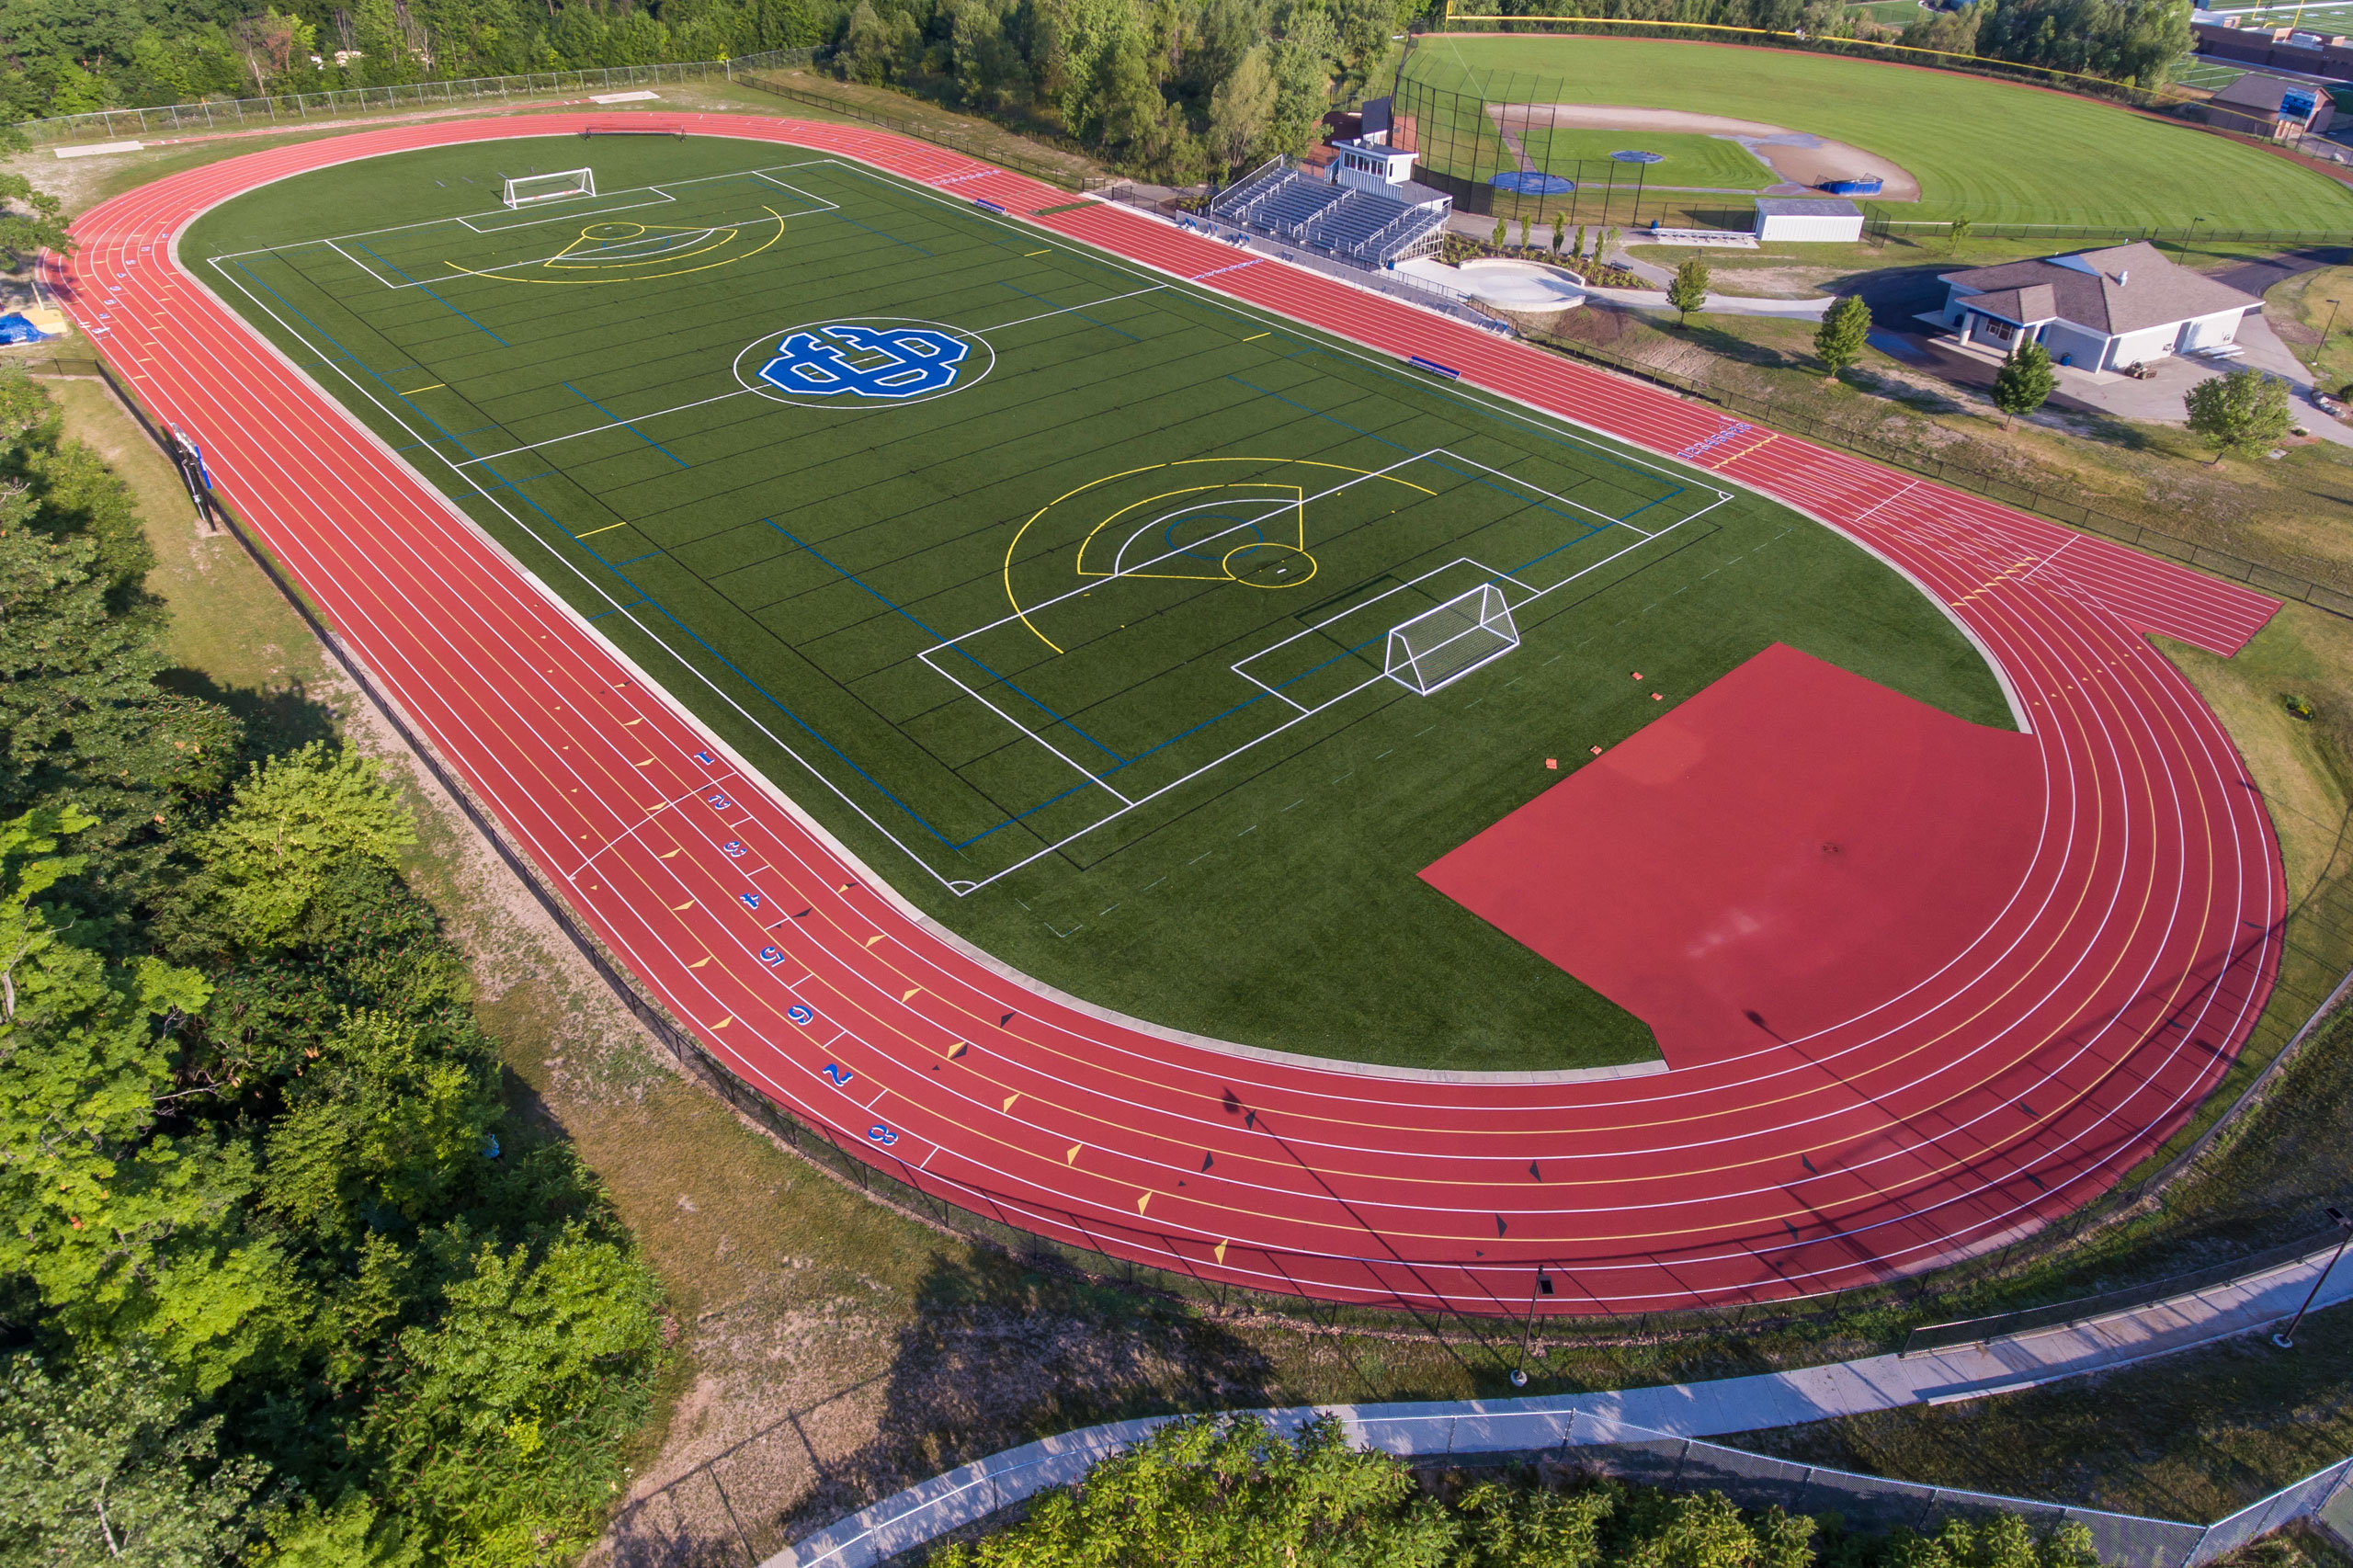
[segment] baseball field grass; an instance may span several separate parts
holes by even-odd
[[[1891,217],[1934,219],[1967,216],[1977,223],[2188,227],[2194,219],[2222,229],[2353,233],[2353,190],[2287,159],[2212,133],[2085,97],[1954,73],[1775,50],[1640,39],[1434,34],[1421,39],[1405,60],[1399,108],[1428,118],[1420,136],[1435,166],[1469,162],[1477,144],[1490,172],[1498,154],[1482,103],[1567,102],[1680,109],[1758,121],[1845,142],[1891,158],[1920,181],[1919,202],[1888,207]]]
[[[1642,1061],[1656,1050],[1641,1022],[1422,883],[1418,869],[1776,640],[1979,722],[2008,722],[1992,674],[1936,605],[1842,537],[1704,473],[1550,421],[940,193],[794,147],[695,138],[680,142],[510,141],[397,155],[286,180],[216,208],[181,243],[197,274],[618,645],[909,897],[971,940],[1055,985],[1167,1025],[1269,1048],[1430,1068],[1532,1069]],[[1415,685],[1393,677],[1392,629],[1493,587],[1514,622],[1437,663]],[[511,212],[499,204],[500,176],[590,163],[598,192]]]

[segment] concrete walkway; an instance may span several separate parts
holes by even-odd
[[[1524,1399],[1295,1408],[1257,1412],[1280,1432],[1292,1432],[1320,1413],[1336,1416],[1352,1442],[1403,1456],[1524,1452],[1567,1445],[1623,1440],[1631,1427],[1689,1438],[1755,1430],[1914,1405],[1956,1403],[2109,1370],[2217,1341],[2272,1329],[2290,1315],[2333,1257],[2335,1246],[2241,1278],[2100,1317],[1917,1357],[1889,1355],[1779,1373],[1649,1388]],[[867,1568],[1040,1492],[1077,1481],[1094,1462],[1139,1441],[1173,1416],[1092,1426],[999,1453],[906,1490],[802,1540],[768,1560],[763,1568]],[[2331,1275],[2314,1307],[2353,1301],[2353,1263]]]

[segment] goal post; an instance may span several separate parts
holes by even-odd
[[[1428,695],[1518,648],[1520,639],[1506,597],[1499,586],[1489,582],[1390,629],[1384,670],[1388,676],[1421,695]]]
[[[506,208],[516,209],[545,200],[596,194],[593,169],[585,167],[569,171],[506,178],[503,200]]]

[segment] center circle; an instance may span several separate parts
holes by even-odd
[[[1268,589],[1292,588],[1309,581],[1317,572],[1317,559],[1301,548],[1275,541],[1258,541],[1241,545],[1227,552],[1220,564],[1230,579],[1245,585]]]
[[[735,379],[745,390],[771,401],[795,406],[862,411],[912,405],[959,392],[984,379],[995,367],[995,352],[985,339],[968,330],[921,318],[888,316],[847,316],[806,323],[765,333],[742,347],[731,366]],[[950,383],[941,388],[907,396],[868,396],[855,391],[823,393],[790,391],[760,376],[760,367],[778,356],[780,347],[798,335],[810,334],[829,344],[837,341],[825,335],[833,329],[842,328],[911,329],[947,335],[965,345],[967,351]]]

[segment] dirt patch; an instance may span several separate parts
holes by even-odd
[[[1920,194],[1917,179],[1892,160],[1851,144],[1761,122],[1687,111],[1631,106],[1564,104],[1492,105],[1488,111],[1502,131],[1517,131],[1540,126],[1705,135],[1736,142],[1779,174],[1790,188],[1777,187],[1767,194],[1796,195],[1816,190],[1824,181],[1875,177],[1884,181],[1881,200],[1916,201]]]

